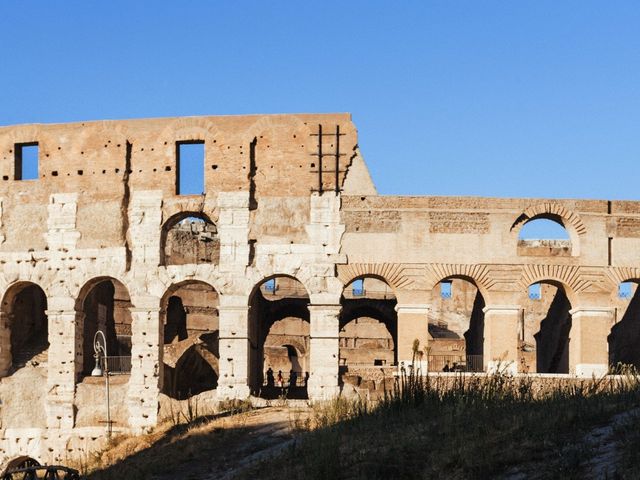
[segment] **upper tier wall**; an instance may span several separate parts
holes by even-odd
[[[335,150],[335,136],[329,136],[340,125],[341,181],[357,147],[357,133],[349,114],[310,114],[306,115],[271,115],[173,118],[165,119],[106,121],[46,125],[41,124],[0,127],[0,192],[3,196],[25,194],[45,201],[52,192],[84,192],[93,197],[117,198],[122,195],[123,179],[129,171],[129,188],[141,190],[162,190],[166,196],[176,195],[176,142],[197,140],[205,142],[205,185],[207,193],[248,189],[251,171],[251,157],[255,162],[256,195],[277,193],[282,196],[308,195],[311,189],[318,188],[317,159],[314,155],[318,150],[318,125],[322,123],[324,134],[323,149],[326,154]],[[14,180],[16,144],[38,142],[40,153],[40,172],[38,181]],[[325,158],[325,189],[335,186],[334,161]],[[127,143],[131,144],[131,153],[127,156]]]
[[[319,188],[318,129],[322,125],[324,162],[323,188],[330,191],[336,188],[335,157],[330,155],[336,151],[336,127],[340,129],[340,162],[338,181],[340,187],[355,193],[375,191],[364,165],[357,153],[357,133],[349,114],[302,114],[298,115],[275,115],[196,117],[88,122],[64,124],[41,124],[0,127],[0,232],[5,238],[0,249],[9,251],[45,248],[48,212],[52,194],[72,193],[77,195],[76,229],[81,233],[78,247],[98,248],[123,244],[126,236],[128,200],[136,191],[161,190],[165,213],[182,209],[181,205],[215,205],[218,192],[250,191],[254,205],[285,204],[297,204]],[[187,141],[204,142],[204,183],[206,195],[176,195],[177,171],[176,143]],[[39,149],[39,172],[37,180],[19,180],[15,179],[17,145],[37,142]],[[354,174],[346,183],[347,173],[353,162]],[[256,224],[273,222],[256,218]],[[281,200],[270,200],[266,197],[277,197]]]
[[[605,266],[631,266],[637,264],[637,253],[640,249],[640,202],[596,200],[493,198],[471,197],[432,197],[344,195],[342,199],[342,220],[347,229],[342,241],[342,251],[348,255],[350,262],[460,263],[537,264],[551,261],[555,264]],[[519,229],[531,218],[553,218],[563,223],[570,238],[570,251],[561,256],[547,248],[527,248],[518,243]]]

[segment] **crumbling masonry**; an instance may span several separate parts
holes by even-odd
[[[635,294],[618,295],[619,284],[640,279],[640,202],[621,201],[378,196],[358,148],[356,130],[348,114],[182,118],[0,127],[0,420],[0,458],[29,454],[43,461],[58,461],[99,447],[105,433],[103,379],[92,377],[94,333],[105,332],[111,376],[113,430],[139,432],[157,424],[161,398],[183,398],[212,390],[218,399],[270,395],[269,369],[298,377],[290,393],[313,399],[331,398],[347,388],[381,392],[399,369],[491,371],[501,365],[514,373],[605,374],[616,362],[638,364],[639,306]],[[180,177],[186,175],[178,153],[182,144],[204,143],[203,169],[204,194],[184,195],[180,190]],[[569,235],[567,241],[527,241],[518,238],[522,226],[541,217],[563,225]],[[39,166],[36,179],[23,179],[23,148],[37,145]],[[540,294],[530,294],[530,285],[541,285]]]

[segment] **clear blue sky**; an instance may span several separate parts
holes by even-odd
[[[187,115],[297,112],[351,112],[358,127],[362,149],[380,193],[640,199],[640,2],[636,1],[414,1],[181,1],[1,0],[0,5],[0,124]]]

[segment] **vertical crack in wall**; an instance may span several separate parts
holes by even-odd
[[[126,142],[125,167],[123,177],[123,185],[124,189],[121,208],[123,221],[122,224],[122,236],[124,240],[126,259],[126,271],[130,271],[132,256],[130,241],[129,222],[130,185],[129,184],[131,168],[132,144],[128,141]]]
[[[248,175],[249,185],[249,211],[257,210],[258,205],[256,195],[256,183],[255,179],[257,171],[256,156],[257,137],[253,137],[255,138],[250,142],[249,157],[250,162]],[[248,265],[255,266],[255,257],[257,238],[248,238],[249,252]],[[251,230],[250,228],[249,236],[251,237]]]
[[[349,170],[351,168],[353,161],[359,154],[358,148],[359,148],[357,143],[353,148],[352,153],[347,164],[343,166],[344,172],[340,180],[340,189],[341,191],[344,187],[345,181],[346,181]]]
[[[258,205],[257,206],[256,191],[256,185],[255,178],[257,170],[256,159],[256,155],[257,137],[254,137],[250,144],[250,151],[249,160],[250,162],[248,175],[249,185],[249,192],[250,196],[249,203],[249,210],[256,210]]]

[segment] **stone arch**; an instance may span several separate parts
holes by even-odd
[[[162,308],[163,303],[168,297],[168,292],[173,291],[190,282],[200,282],[208,285],[221,295],[225,293],[225,278],[220,276],[216,268],[210,265],[191,265],[173,269],[160,269],[158,276],[150,280],[146,287],[146,292],[151,294],[158,299],[158,308]]]
[[[573,229],[579,235],[585,235],[587,231],[586,227],[578,214],[557,203],[550,202],[546,202],[530,206],[524,210],[522,214],[515,220],[510,231],[517,231],[527,222],[536,218],[547,218],[560,221],[566,228]]]
[[[549,202],[529,206],[513,223],[510,230],[517,240],[522,227],[528,222],[539,219],[547,219],[559,224],[566,229],[570,239],[570,256],[578,256],[580,253],[580,238],[585,236],[587,232],[586,226],[578,214],[557,203]]]
[[[250,298],[265,284],[270,281],[280,278],[285,278],[299,283],[303,288],[306,294],[309,298],[311,295],[310,289],[308,287],[300,277],[290,273],[286,273],[272,273],[267,275],[263,275],[260,280],[254,283],[254,284],[249,295]]]
[[[518,287],[520,291],[526,290],[530,285],[538,283],[547,283],[552,284],[557,287],[561,286],[564,290],[571,304],[575,306],[579,304],[578,292],[584,289],[585,281],[581,279],[579,267],[570,265],[528,264],[530,265],[524,265],[521,277],[518,283]]]
[[[10,285],[4,293],[0,310],[0,376],[7,376],[11,371],[22,367],[33,358],[41,354],[47,350],[49,345],[48,339],[47,296],[44,290],[36,283],[29,281],[19,281]]]
[[[76,342],[80,348],[76,360],[76,374],[78,378],[89,375],[95,365],[93,343],[96,332],[100,329],[105,334],[107,345],[107,352],[110,357],[130,357],[132,346],[132,318],[130,310],[133,306],[128,287],[120,280],[111,276],[100,276],[88,279],[78,292],[75,309],[77,313]],[[109,368],[125,368],[120,373],[125,373],[131,362],[123,362]]]
[[[217,388],[219,371],[219,292],[211,283],[197,279],[186,279],[169,285],[160,299],[160,321],[163,328],[163,362],[161,366],[162,392],[174,398],[185,398],[209,390]]]
[[[218,293],[219,290],[214,283],[206,279],[198,277],[194,277],[192,278],[186,278],[172,281],[167,285],[165,285],[163,294],[160,298],[160,308],[162,309],[164,305],[166,305],[167,300],[179,290],[183,287],[190,284],[202,284]]]
[[[338,265],[337,269],[338,279],[342,282],[343,287],[351,284],[354,280],[366,277],[377,278],[386,283],[395,291],[403,289],[410,289],[414,283],[413,279],[406,273],[403,265],[386,263],[380,264],[364,264],[354,263],[356,264]]]
[[[253,272],[250,281],[249,296],[253,295],[258,287],[268,281],[278,277],[293,279],[300,283],[306,291],[309,298],[312,298],[317,291],[313,289],[316,278],[311,262],[303,263],[302,259],[295,263],[291,262],[284,265],[276,265],[275,268],[271,265],[261,265],[260,258],[257,258],[257,267]]]
[[[128,292],[131,291],[127,282],[121,277],[115,274],[96,275],[95,277],[85,278],[79,287],[75,296],[75,307],[76,311],[82,311],[82,306],[88,295],[95,286],[100,283],[106,281],[113,281]]]
[[[569,373],[570,368],[569,355],[572,320],[572,313],[574,304],[569,293],[570,289],[567,284],[555,278],[546,277],[539,277],[529,283],[521,293],[522,314],[518,331],[518,369],[525,373]],[[540,295],[535,297],[529,294],[528,287],[535,284],[540,284]]]
[[[310,316],[308,306],[310,299],[309,289],[296,277],[286,274],[273,274],[264,277],[253,286],[249,299],[249,331],[250,353],[249,363],[250,367],[249,383],[253,393],[269,397],[275,395],[274,386],[264,382],[270,377],[267,368],[277,371],[288,368],[292,369],[286,345],[297,345],[297,351],[304,355],[300,360],[301,368],[307,368],[310,345]],[[295,372],[300,379],[309,372]],[[288,372],[282,371],[286,381]],[[306,391],[299,393],[306,397]]]
[[[218,264],[220,254],[220,243],[216,225],[207,214],[200,211],[180,211],[169,218],[163,225],[161,229],[160,248],[160,265],[207,264]],[[191,218],[195,220],[187,225],[183,222]]]
[[[430,337],[429,354],[429,369],[433,371],[445,371],[451,368],[462,368],[468,371],[484,371],[484,308],[488,304],[486,283],[488,271],[478,268],[446,268],[439,271],[442,276],[430,289],[431,297],[428,328]],[[447,283],[450,288],[446,295],[442,289]],[[485,284],[480,283],[476,278],[481,278]]]
[[[348,280],[342,292],[341,301],[342,308],[339,318],[339,343],[340,373],[343,379],[345,375],[350,375],[353,369],[396,365],[398,361],[398,332],[397,297],[394,289],[385,278],[378,274],[360,274]],[[362,280],[361,286],[354,288],[350,288],[357,280]]]
[[[296,351],[304,355],[304,354],[308,353],[308,349],[309,350],[308,346],[296,339],[292,338],[287,340],[287,342],[285,346],[289,345],[296,349]]]
[[[480,292],[487,303],[489,303],[490,295],[490,289],[494,283],[490,275],[490,268],[486,265],[454,264],[430,264],[427,268],[427,290],[432,290],[440,283],[445,280],[452,279],[457,279],[464,280],[474,285]]]
[[[189,216],[196,216],[203,215],[214,224],[218,222],[219,218],[219,210],[212,199],[195,198],[187,196],[175,199],[177,200],[169,204],[163,204],[162,209],[162,225],[170,221],[176,216],[178,221]]]

